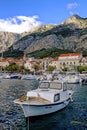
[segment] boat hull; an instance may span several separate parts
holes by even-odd
[[[25,117],[29,117],[38,116],[49,114],[60,110],[66,107],[70,101],[70,98],[62,102],[52,104],[40,105],[34,105],[24,104],[20,104],[24,112]]]
[[[70,81],[69,79],[67,83],[70,84],[78,84],[80,81],[80,79],[71,79]]]

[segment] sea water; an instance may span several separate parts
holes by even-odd
[[[38,82],[39,81],[30,80],[26,80],[8,79],[3,79],[0,83],[0,130],[4,129],[3,128],[3,126],[5,130],[87,130],[87,85],[75,84],[69,84],[68,87],[70,89],[72,88],[74,91],[73,98],[73,102],[70,102],[67,107],[59,111],[49,115],[43,116],[41,116],[37,118],[31,118],[26,120],[26,119],[22,110],[20,106],[19,105],[14,103],[13,101],[17,98],[24,93],[25,93],[30,90],[37,88]]]

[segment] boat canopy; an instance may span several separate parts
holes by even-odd
[[[40,82],[39,87],[39,89],[55,89],[59,90],[63,89],[64,91],[68,88],[67,87],[66,83],[56,82]]]

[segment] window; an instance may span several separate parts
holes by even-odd
[[[60,100],[60,94],[59,93],[55,95],[54,96],[54,102],[56,102]]]
[[[66,91],[67,89],[67,84],[65,82],[63,85],[63,91]]]
[[[49,83],[43,82],[39,84],[39,88],[42,89],[48,89],[49,85]]]
[[[50,89],[56,89],[61,90],[62,88],[62,84],[61,83],[57,83],[51,82],[50,85]]]

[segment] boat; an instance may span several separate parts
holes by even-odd
[[[10,75],[7,73],[0,73],[0,79],[6,79],[10,78]]]
[[[82,85],[87,85],[87,77],[83,77],[85,78],[82,78]]]
[[[21,79],[21,75],[16,74],[12,74],[11,76],[10,74],[10,79]]]
[[[6,74],[8,75],[5,75],[4,74],[3,79],[21,79],[21,75],[19,74]]]
[[[67,87],[67,83],[65,82],[56,80],[52,81],[44,80],[46,81],[40,81],[37,89],[28,91],[26,94],[24,94],[17,99],[13,101],[15,102],[13,103],[16,103],[20,105],[23,110],[25,117],[30,117],[39,116],[43,115],[50,114],[57,111],[62,109],[66,107],[71,100],[72,98],[73,90],[68,90]]]
[[[22,75],[21,78],[23,80],[37,80],[37,77],[34,75],[29,75],[31,74],[27,75],[29,74],[26,75]]]
[[[68,81],[66,82],[69,84],[76,84],[81,82],[81,78],[80,78],[79,74],[74,73],[70,73],[68,74],[63,78]]]

